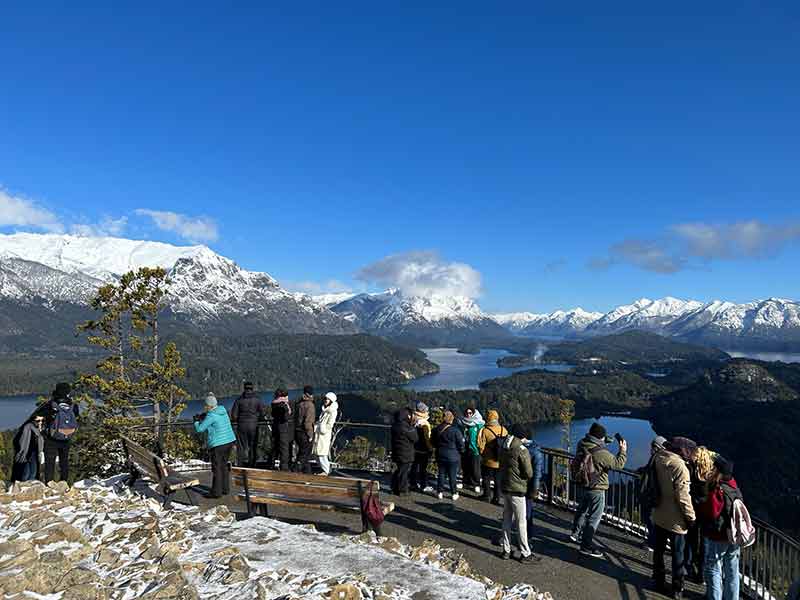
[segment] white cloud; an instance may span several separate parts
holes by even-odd
[[[446,262],[436,252],[426,251],[413,251],[407,253],[392,255],[364,267],[356,275],[357,279],[382,286],[399,288],[405,295],[427,297],[438,294],[474,298],[479,297],[481,290],[481,274],[468,264],[455,262]]]
[[[59,233],[65,229],[55,214],[46,209],[39,207],[32,201],[22,197],[13,195],[0,188],[0,227],[9,226],[30,227],[47,231]]]
[[[776,255],[791,243],[800,242],[800,223],[774,225],[755,220],[727,224],[687,223],[671,226],[662,236],[652,239],[628,239],[611,246],[606,256],[593,259],[589,264],[590,268],[605,269],[617,264],[628,264],[653,272],[668,274],[722,260],[749,260],[769,258]]]
[[[78,236],[89,237],[117,237],[123,234],[127,227],[128,219],[125,215],[116,219],[109,217],[105,217],[98,223],[83,223],[73,224],[70,228],[71,233]]]
[[[191,217],[178,213],[166,211],[158,211],[147,209],[138,209],[134,212],[140,216],[150,217],[158,228],[162,230],[172,232],[189,241],[197,243],[202,242],[215,242],[219,237],[217,223],[208,217]]]

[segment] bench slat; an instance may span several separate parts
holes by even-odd
[[[316,485],[302,485],[279,482],[254,482],[247,478],[248,487],[251,493],[258,493],[260,492],[284,496],[295,497],[346,498],[360,500],[361,496],[357,487],[353,488],[334,488]],[[233,478],[233,483],[244,488],[244,481],[238,481],[238,478]]]
[[[265,496],[251,495],[249,500],[253,504],[263,504],[281,506],[301,507],[314,510],[346,512],[360,512],[360,507],[352,505],[325,504],[323,503],[309,502],[300,500],[296,501]],[[247,501],[245,494],[239,494],[239,498],[243,501]]]
[[[259,469],[254,469],[239,467],[234,467],[230,470],[233,476],[243,477],[245,471],[250,482],[263,481],[281,481],[289,483],[304,483],[325,485],[327,487],[341,487],[346,488],[357,487],[358,483],[368,489],[370,484],[370,480],[339,477],[301,474],[282,471],[274,471]],[[373,491],[376,493],[381,489],[378,481],[373,482]]]

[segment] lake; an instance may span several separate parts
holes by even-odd
[[[735,358],[749,358],[762,361],[769,362],[800,363],[800,354],[796,353],[759,352],[748,352],[725,350],[729,355]]]
[[[557,372],[564,372],[572,369],[572,365],[552,364],[537,366],[528,365],[515,368],[502,368],[497,366],[497,359],[512,355],[508,351],[492,349],[483,349],[477,354],[463,354],[458,352],[456,348],[422,349],[429,360],[439,365],[440,369],[438,373],[424,376],[410,382],[402,387],[418,391],[478,389],[479,383],[488,379],[508,376],[515,372],[539,368],[545,370]]]

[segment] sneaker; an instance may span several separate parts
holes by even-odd
[[[443,500],[444,496],[442,492],[438,492],[437,494],[437,498],[441,500],[442,498]]]
[[[453,495],[452,493],[452,499],[453,501],[457,501],[459,498],[460,497],[458,493],[454,493]]]
[[[482,491],[480,486],[475,486],[473,489],[473,490],[476,494],[480,494],[481,492]]]
[[[531,555],[525,556],[520,556],[519,562],[524,564],[537,563],[541,561],[541,557],[533,553],[529,554]]]
[[[603,556],[602,552],[595,548],[590,549],[582,548],[581,548],[579,553],[589,556],[597,558],[602,558]]]
[[[576,533],[572,533],[569,537],[570,540],[575,543],[580,543],[581,540],[580,536]]]
[[[428,485],[423,490],[424,493],[431,493],[435,490],[434,489],[432,486]]]
[[[501,559],[504,560],[510,560],[511,558],[511,554],[510,552],[506,552],[504,551],[501,555]]]
[[[463,489],[463,484],[461,483],[457,483],[456,488],[459,489]]]

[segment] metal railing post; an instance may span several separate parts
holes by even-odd
[[[553,454],[547,453],[548,482],[547,483],[547,504],[551,505],[554,504],[555,469],[555,458]]]

